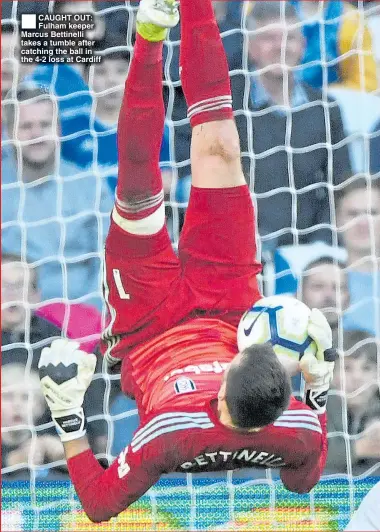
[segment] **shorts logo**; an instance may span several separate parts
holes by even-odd
[[[205,373],[212,373],[221,374],[226,370],[230,363],[220,363],[219,361],[215,361],[212,363],[206,363],[198,365],[190,365],[183,368],[179,369],[172,370],[169,374],[165,376],[163,380],[166,382],[172,377],[176,375],[187,373],[192,373],[198,375]]]
[[[188,393],[196,390],[196,386],[193,380],[190,379],[185,377],[180,378],[175,381],[174,386],[175,391],[177,394]]]

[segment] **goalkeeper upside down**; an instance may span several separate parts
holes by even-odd
[[[312,310],[308,331],[318,346],[319,357],[303,357],[301,367],[307,384],[304,403],[292,398],[289,377],[269,345],[255,345],[237,354],[236,329],[242,314],[260,298],[257,282],[260,266],[256,260],[254,216],[251,197],[241,169],[239,141],[233,118],[228,67],[210,0],[181,0],[181,78],[192,129],[191,163],[192,169],[192,191],[179,246],[179,258],[174,254],[165,224],[162,185],[158,161],[164,123],[164,107],[162,95],[162,46],[168,29],[179,22],[178,7],[172,0],[141,0],[137,17],[137,37],[118,125],[119,169],[117,196],[106,246],[104,294],[110,313],[109,323],[102,336],[102,350],[109,367],[121,361],[121,382],[124,393],[136,399],[140,417],[139,429],[115,462],[106,470],[98,463],[89,446],[86,434],[83,398],[94,373],[96,358],[80,351],[77,342],[59,339],[43,350],[39,364],[42,387],[64,447],[70,476],[85,511],[93,522],[105,521],[119,514],[140,497],[166,472],[200,472],[251,467],[280,467],[282,483],[290,490],[299,493],[307,492],[318,482],[325,463],[327,449],[325,405],[333,367],[331,357],[333,351],[330,326],[319,311]]]

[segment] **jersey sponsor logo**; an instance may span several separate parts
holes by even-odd
[[[190,393],[196,390],[196,386],[193,380],[190,379],[185,377],[180,377],[182,378],[177,379],[174,385],[175,392],[178,394]]]
[[[205,364],[193,365],[189,365],[183,368],[174,370],[164,377],[165,382],[169,380],[173,376],[185,373],[193,373],[198,375],[204,373],[214,373],[218,374],[222,373],[226,370],[230,363],[221,363],[218,361],[213,361],[215,362]]]
[[[191,429],[206,429],[214,427],[207,413],[199,412],[192,413],[186,412],[172,412],[158,415],[137,431],[131,443],[132,452],[136,452],[141,449],[144,445],[164,434]]]
[[[257,450],[253,449],[245,448],[234,451],[228,451],[220,450],[213,452],[204,453],[194,458],[194,460],[181,464],[180,469],[187,471],[193,469],[198,470],[203,467],[209,466],[213,464],[217,464],[217,467],[234,468],[239,468],[246,467],[248,463],[252,466],[262,466],[276,468],[286,465],[284,460],[280,455]]]
[[[322,431],[319,420],[316,414],[309,410],[304,410],[301,409],[297,410],[288,410],[283,413],[272,425],[276,427],[281,427],[295,429],[304,429],[314,431],[322,434]]]
[[[126,476],[130,470],[130,467],[126,461],[126,458],[128,451],[129,446],[127,446],[120,454],[118,458],[118,465],[119,463],[118,471],[118,475],[120,479]]]

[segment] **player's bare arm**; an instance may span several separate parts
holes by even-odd
[[[64,447],[66,460],[67,460],[80,454],[85,451],[89,450],[90,447],[87,436],[83,436],[83,437],[63,443]]]

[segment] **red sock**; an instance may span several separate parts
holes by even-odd
[[[159,167],[159,158],[164,127],[165,112],[162,91],[162,42],[153,43],[147,41],[137,34],[135,47],[125,88],[124,96],[118,123],[118,151],[119,165],[116,206],[119,213],[123,218],[134,220],[144,218],[156,211],[163,201],[163,190],[161,174]]]
[[[188,107],[188,115],[192,126],[215,120],[229,119],[233,116],[228,64],[213,10],[211,0],[181,0],[181,47],[180,51],[181,77],[182,85]]]

